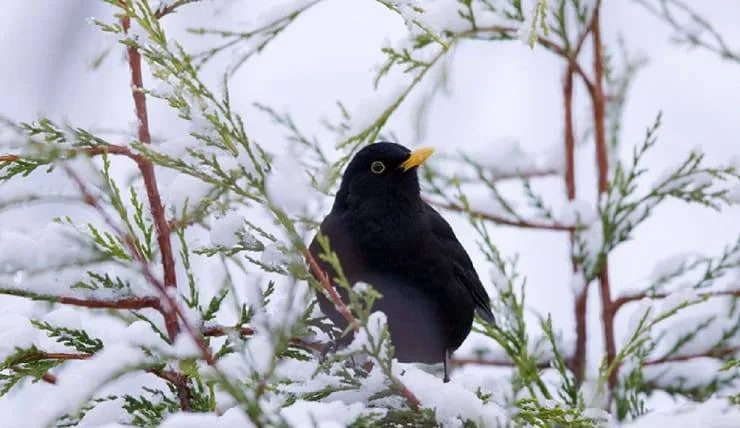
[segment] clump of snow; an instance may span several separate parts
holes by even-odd
[[[157,143],[154,147],[157,152],[175,159],[182,158],[186,156],[189,149],[193,148],[197,143],[197,141],[191,138],[177,138]]]
[[[726,398],[713,397],[701,403],[688,402],[675,409],[667,411],[656,410],[633,421],[622,424],[623,428],[646,428],[661,427],[684,428],[702,427],[711,428],[736,428],[740,419],[740,406],[734,406]]]
[[[320,194],[311,186],[310,178],[302,164],[294,156],[286,155],[277,158],[272,164],[272,170],[267,178],[266,185],[266,190],[269,201],[285,212],[293,214],[306,211],[310,204],[317,199]]]
[[[662,302],[660,309],[660,313],[663,314],[670,312],[684,304],[695,302],[699,299],[699,296],[695,289],[689,287],[689,289],[673,292],[668,295]]]
[[[262,332],[258,332],[248,339],[245,351],[246,358],[250,366],[255,372],[261,376],[265,375],[270,368],[275,350],[275,346],[270,335]]]
[[[216,219],[210,233],[210,239],[212,244],[216,246],[229,247],[233,247],[239,244],[249,247],[256,246],[257,240],[245,227],[244,217],[237,212],[231,212],[220,219]]]
[[[657,262],[654,267],[651,276],[655,281],[672,275],[677,272],[682,270],[686,265],[691,263],[694,259],[702,258],[703,254],[693,251],[689,252],[687,251],[667,257]]]
[[[199,345],[191,335],[186,333],[180,333],[175,339],[173,346],[173,350],[175,355],[179,358],[184,359],[198,357],[202,355]]]
[[[4,360],[8,356],[12,354],[19,348],[28,348],[36,342],[39,336],[38,330],[34,328],[27,317],[19,315],[8,314],[0,315],[0,360]]]
[[[147,356],[139,349],[123,344],[114,344],[107,346],[93,357],[85,361],[68,362],[60,371],[55,386],[44,383],[31,384],[20,390],[15,395],[7,396],[0,403],[0,413],[4,415],[3,425],[21,427],[38,427],[51,425],[56,419],[65,414],[74,412],[88,401],[97,390],[119,374],[128,369],[142,364]],[[34,408],[33,412],[26,411]],[[44,403],[43,407],[37,404]]]
[[[162,192],[164,200],[168,205],[170,209],[177,213],[181,213],[186,203],[190,209],[206,197],[212,188],[209,184],[195,177],[182,173],[178,173],[166,189]]]
[[[281,414],[286,420],[289,426],[296,428],[331,427],[342,427],[347,426],[360,416],[364,414],[371,414],[384,415],[385,409],[373,409],[369,412],[362,403],[358,403],[346,404],[340,401],[322,402],[317,402],[301,400],[297,400],[295,403],[281,410]]]
[[[643,367],[643,374],[646,380],[653,383],[661,388],[680,388],[686,390],[697,388],[705,387],[715,380],[726,381],[731,380],[734,376],[733,372],[719,370],[726,364],[722,361],[715,358],[704,357],[687,360],[647,366]]]
[[[401,97],[408,85],[397,84],[389,87],[384,87],[382,91],[375,93],[370,97],[362,100],[350,110],[350,129],[347,130],[347,136],[354,136],[358,135],[372,126],[381,116],[390,107]]]
[[[729,200],[733,202],[733,203],[740,204],[740,184],[736,184],[736,185],[730,188],[727,194],[728,201]]]
[[[369,316],[366,329],[362,328],[357,332],[352,342],[346,349],[351,352],[357,351],[362,352],[367,352],[374,347],[372,347],[371,343],[378,343],[380,340],[382,332],[386,327],[387,321],[386,315],[381,311],[375,311]],[[387,356],[388,347],[384,346],[381,352],[380,359],[385,359]]]
[[[638,306],[631,315],[629,320],[627,329],[623,337],[623,342],[627,344],[629,340],[634,337],[639,340],[640,337],[646,334],[649,334],[649,331],[645,331],[645,327],[651,323],[655,316],[655,310],[653,306],[653,302],[648,298],[644,298],[638,302]]]
[[[592,224],[578,236],[584,242],[584,251],[588,262],[592,264],[596,262],[601,251],[604,246],[603,224],[599,221],[590,223]]]
[[[597,213],[592,204],[583,200],[575,199],[573,200],[569,200],[564,203],[559,217],[558,218],[558,222],[568,225],[585,224],[583,225],[590,224],[595,221],[597,217]]]
[[[537,170],[537,165],[534,157],[523,149],[519,141],[512,137],[505,137],[494,141],[492,145],[487,145],[484,152],[478,153],[473,153],[472,157],[478,164],[489,169],[493,177],[514,175],[531,171]]]
[[[223,428],[239,427],[240,428],[250,428],[255,426],[244,412],[237,407],[232,407],[221,416],[211,413],[186,413],[184,412],[172,414],[166,418],[159,428],[200,428],[204,427]]]
[[[508,419],[504,409],[493,403],[485,404],[478,399],[473,392],[469,391],[462,386],[452,382],[446,384],[438,377],[415,368],[410,367],[402,374],[398,375],[399,379],[416,395],[423,407],[434,409],[439,422],[450,423],[458,419],[469,419],[482,427],[496,427]]]
[[[289,258],[282,252],[277,244],[271,244],[266,246],[261,255],[260,261],[267,266],[272,267],[279,267],[283,266],[289,262]]]
[[[585,274],[580,270],[573,273],[571,279],[571,288],[573,291],[575,296],[579,296],[583,293],[585,289],[587,284],[585,278]]]
[[[138,320],[129,325],[124,332],[123,337],[128,343],[135,346],[139,346],[151,349],[166,349],[170,346],[157,334],[154,331],[148,323],[142,320]]]

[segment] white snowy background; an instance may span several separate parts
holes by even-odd
[[[256,101],[293,113],[299,125],[309,133],[319,131],[319,119],[335,114],[335,100],[341,100],[356,111],[377,97],[372,88],[375,67],[382,59],[379,47],[406,34],[403,20],[372,0],[326,0],[303,15],[257,57],[247,62],[230,84],[234,108],[246,115],[249,132],[264,145],[279,147],[283,132],[250,107]],[[109,42],[86,19],[92,16],[106,18],[110,9],[93,0],[31,0],[4,2],[0,19],[0,114],[19,121],[31,121],[41,114],[83,127],[131,130],[133,118],[128,71],[118,46],[99,70],[89,71],[88,62]],[[623,154],[640,141],[659,109],[664,112],[658,145],[648,154],[649,171],[643,182],[650,183],[666,167],[684,159],[692,148],[701,147],[711,165],[740,155],[740,67],[703,51],[688,52],[668,42],[670,31],[638,6],[624,0],[605,2],[603,13],[604,38],[610,46],[621,33],[631,51],[645,55],[650,61],[637,78],[629,94],[623,125]],[[466,41],[461,44],[454,57],[451,94],[435,101],[423,139],[415,139],[410,113],[414,106],[413,97],[390,124],[402,144],[412,146],[433,145],[441,151],[465,150],[493,158],[500,155],[501,140],[514,139],[525,149],[541,156],[562,143],[561,60],[537,47],[534,52],[520,42],[493,43]],[[677,253],[697,251],[715,254],[740,234],[740,208],[727,209],[721,214],[669,200],[637,230],[637,239],[621,245],[609,259],[613,293],[634,288],[650,277],[657,262]],[[494,231],[496,243],[505,254],[521,254],[520,271],[528,277],[528,304],[542,313],[551,313],[557,329],[574,331],[568,243],[566,234],[498,227]],[[276,1],[208,1],[186,8],[165,20],[165,28],[179,36],[187,26],[203,25],[204,10],[220,7],[217,17],[204,14],[209,23],[244,24],[256,22]],[[740,3],[730,0],[707,0],[694,4],[734,46],[740,46]],[[154,136],[170,138],[188,134],[187,126],[159,103],[150,102],[150,126]],[[578,198],[592,203],[596,194],[593,149],[587,145],[578,150],[577,165]],[[45,227],[49,214],[18,210],[0,213],[0,229]],[[447,214],[484,278],[489,274],[464,218]],[[599,356],[603,348],[596,290],[592,287],[589,318],[590,354]],[[577,121],[585,125],[591,118],[583,93],[578,93]],[[2,311],[20,310],[20,299],[1,297]],[[629,307],[617,317],[617,339],[621,338],[629,317]],[[664,410],[676,405],[670,398],[657,396],[650,405]],[[554,180],[552,194],[563,194],[562,184]],[[172,176],[162,175],[159,184],[166,189]],[[597,358],[589,359],[590,371],[596,370]],[[217,64],[227,65],[229,56],[217,58]],[[186,36],[196,46],[200,39]],[[392,88],[391,81],[380,88]]]

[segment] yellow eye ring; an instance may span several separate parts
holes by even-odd
[[[371,171],[376,174],[380,174],[384,172],[386,167],[385,166],[383,162],[379,161],[374,161],[371,165]]]

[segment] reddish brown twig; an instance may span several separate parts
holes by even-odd
[[[396,389],[399,394],[403,396],[409,406],[413,411],[418,412],[421,406],[421,404],[419,400],[414,393],[410,390],[401,382],[397,380]]]
[[[345,319],[350,327],[355,331],[359,330],[359,325],[347,305],[342,299],[333,285],[328,275],[321,268],[316,260],[310,252],[306,249],[304,252],[304,256],[309,265],[310,270],[318,279],[327,295],[335,306],[335,308]]]
[[[501,174],[495,175],[490,181],[495,184],[500,182],[509,180],[526,179],[547,177],[559,175],[559,171],[552,169],[544,169],[542,170],[538,170],[524,171],[513,173]]]
[[[170,290],[176,290],[176,274],[175,265],[170,238],[170,229],[161,199],[152,161],[141,156],[137,163],[140,170],[145,187],[150,209],[155,226],[164,275],[164,293],[168,294]],[[131,77],[131,87],[138,124],[138,139],[144,144],[151,144],[151,139],[149,128],[146,99],[143,82],[141,60],[141,56],[136,46],[130,44],[127,48],[128,61]],[[168,333],[173,340],[179,330],[175,308],[163,308],[165,312],[166,323],[168,327]],[[124,32],[128,32],[130,25],[130,18],[122,15],[120,22]]]
[[[127,147],[109,144],[109,145],[64,150],[64,153],[68,156],[74,156],[80,154],[85,154],[88,156],[96,156],[106,154],[113,154],[125,156],[137,161],[140,159],[140,155],[134,153]],[[2,154],[0,157],[0,162],[13,162],[22,160],[26,157],[20,155],[12,154]]]
[[[170,383],[175,387],[180,405],[180,409],[186,412],[192,411],[192,398],[193,400],[192,391],[189,385],[189,379],[185,374],[170,370],[150,369],[146,371]]]
[[[521,228],[536,229],[559,231],[575,231],[581,227],[578,226],[565,225],[556,223],[541,223],[524,220],[515,220],[509,219],[499,216],[478,211],[470,211],[470,214],[484,219],[500,225],[517,227]],[[459,212],[469,212],[464,206],[454,203],[437,202],[432,200],[426,199],[427,202],[442,209]]]
[[[660,299],[668,297],[671,293],[651,293],[643,292],[643,293],[621,296],[615,299],[612,304],[614,312],[618,311],[624,304],[635,301],[642,300],[643,298]],[[698,298],[706,298],[728,296],[740,297],[740,290],[719,290],[713,291],[697,293]]]
[[[151,308],[159,311],[161,302],[157,297],[135,297],[109,300],[95,299],[83,299],[71,297],[59,297],[56,303],[93,308],[103,308],[129,310],[133,310]]]
[[[514,367],[514,362],[509,360],[494,359],[478,358],[454,358],[449,361],[454,366],[477,365],[487,366]],[[537,363],[537,368],[546,368],[551,367],[551,361],[546,361],[544,362]]]
[[[182,410],[187,411],[192,410],[192,392],[189,387],[187,377],[183,374],[174,371],[151,368],[146,371],[155,375],[175,385]],[[42,352],[35,354],[29,355],[17,362],[19,363],[46,360],[86,360],[92,358],[95,354],[85,353],[64,353],[58,352],[54,353]],[[56,384],[57,380],[56,376],[50,373],[45,373],[41,378],[48,383]]]
[[[603,55],[601,37],[599,4],[597,3],[594,8],[591,25],[591,32],[593,43],[594,90],[590,93],[592,102],[593,111],[597,172],[598,177],[597,193],[599,197],[608,190],[608,170],[607,147],[605,125],[605,100],[603,94]],[[611,297],[609,275],[608,254],[603,256],[599,277],[602,308],[602,318],[607,365],[611,366],[616,356],[616,347],[614,333],[614,321],[615,309]],[[617,369],[615,368],[610,374],[608,379],[609,387],[613,388],[617,381]]]
[[[736,347],[732,347],[713,349],[708,350],[705,352],[692,354],[668,356],[646,361],[643,365],[648,366],[657,365],[666,363],[686,361],[694,359],[707,357],[708,358],[721,358],[731,356],[740,352],[740,346]]]
[[[229,331],[233,331],[238,330],[241,336],[250,336],[256,333],[256,330],[250,327],[239,327],[238,329],[235,327],[211,326],[206,328],[202,332],[203,336],[210,337],[214,337],[227,335]],[[290,340],[296,346],[315,351],[321,351],[325,348],[325,343],[315,342],[310,342],[297,337],[295,337]]]
[[[163,17],[176,11],[176,9],[184,5],[198,1],[199,0],[176,0],[174,2],[160,6],[160,8],[155,11],[154,16],[158,19]]]
[[[575,166],[575,137],[573,113],[573,92],[574,70],[570,63],[567,67],[563,83],[564,117],[565,174],[564,178],[567,197],[570,202],[576,199]],[[585,375],[585,368],[587,344],[587,325],[586,321],[588,288],[584,286],[580,293],[574,296],[575,301],[574,308],[576,327],[576,339],[574,355],[572,362],[572,368],[576,382],[580,384]],[[578,274],[578,264],[576,259],[572,256],[575,243],[575,231],[569,231],[569,239],[571,251],[571,268],[573,276]]]

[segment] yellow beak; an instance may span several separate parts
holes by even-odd
[[[405,172],[412,168],[417,167],[424,163],[434,152],[434,148],[430,147],[424,147],[412,151],[408,159],[399,165]]]

